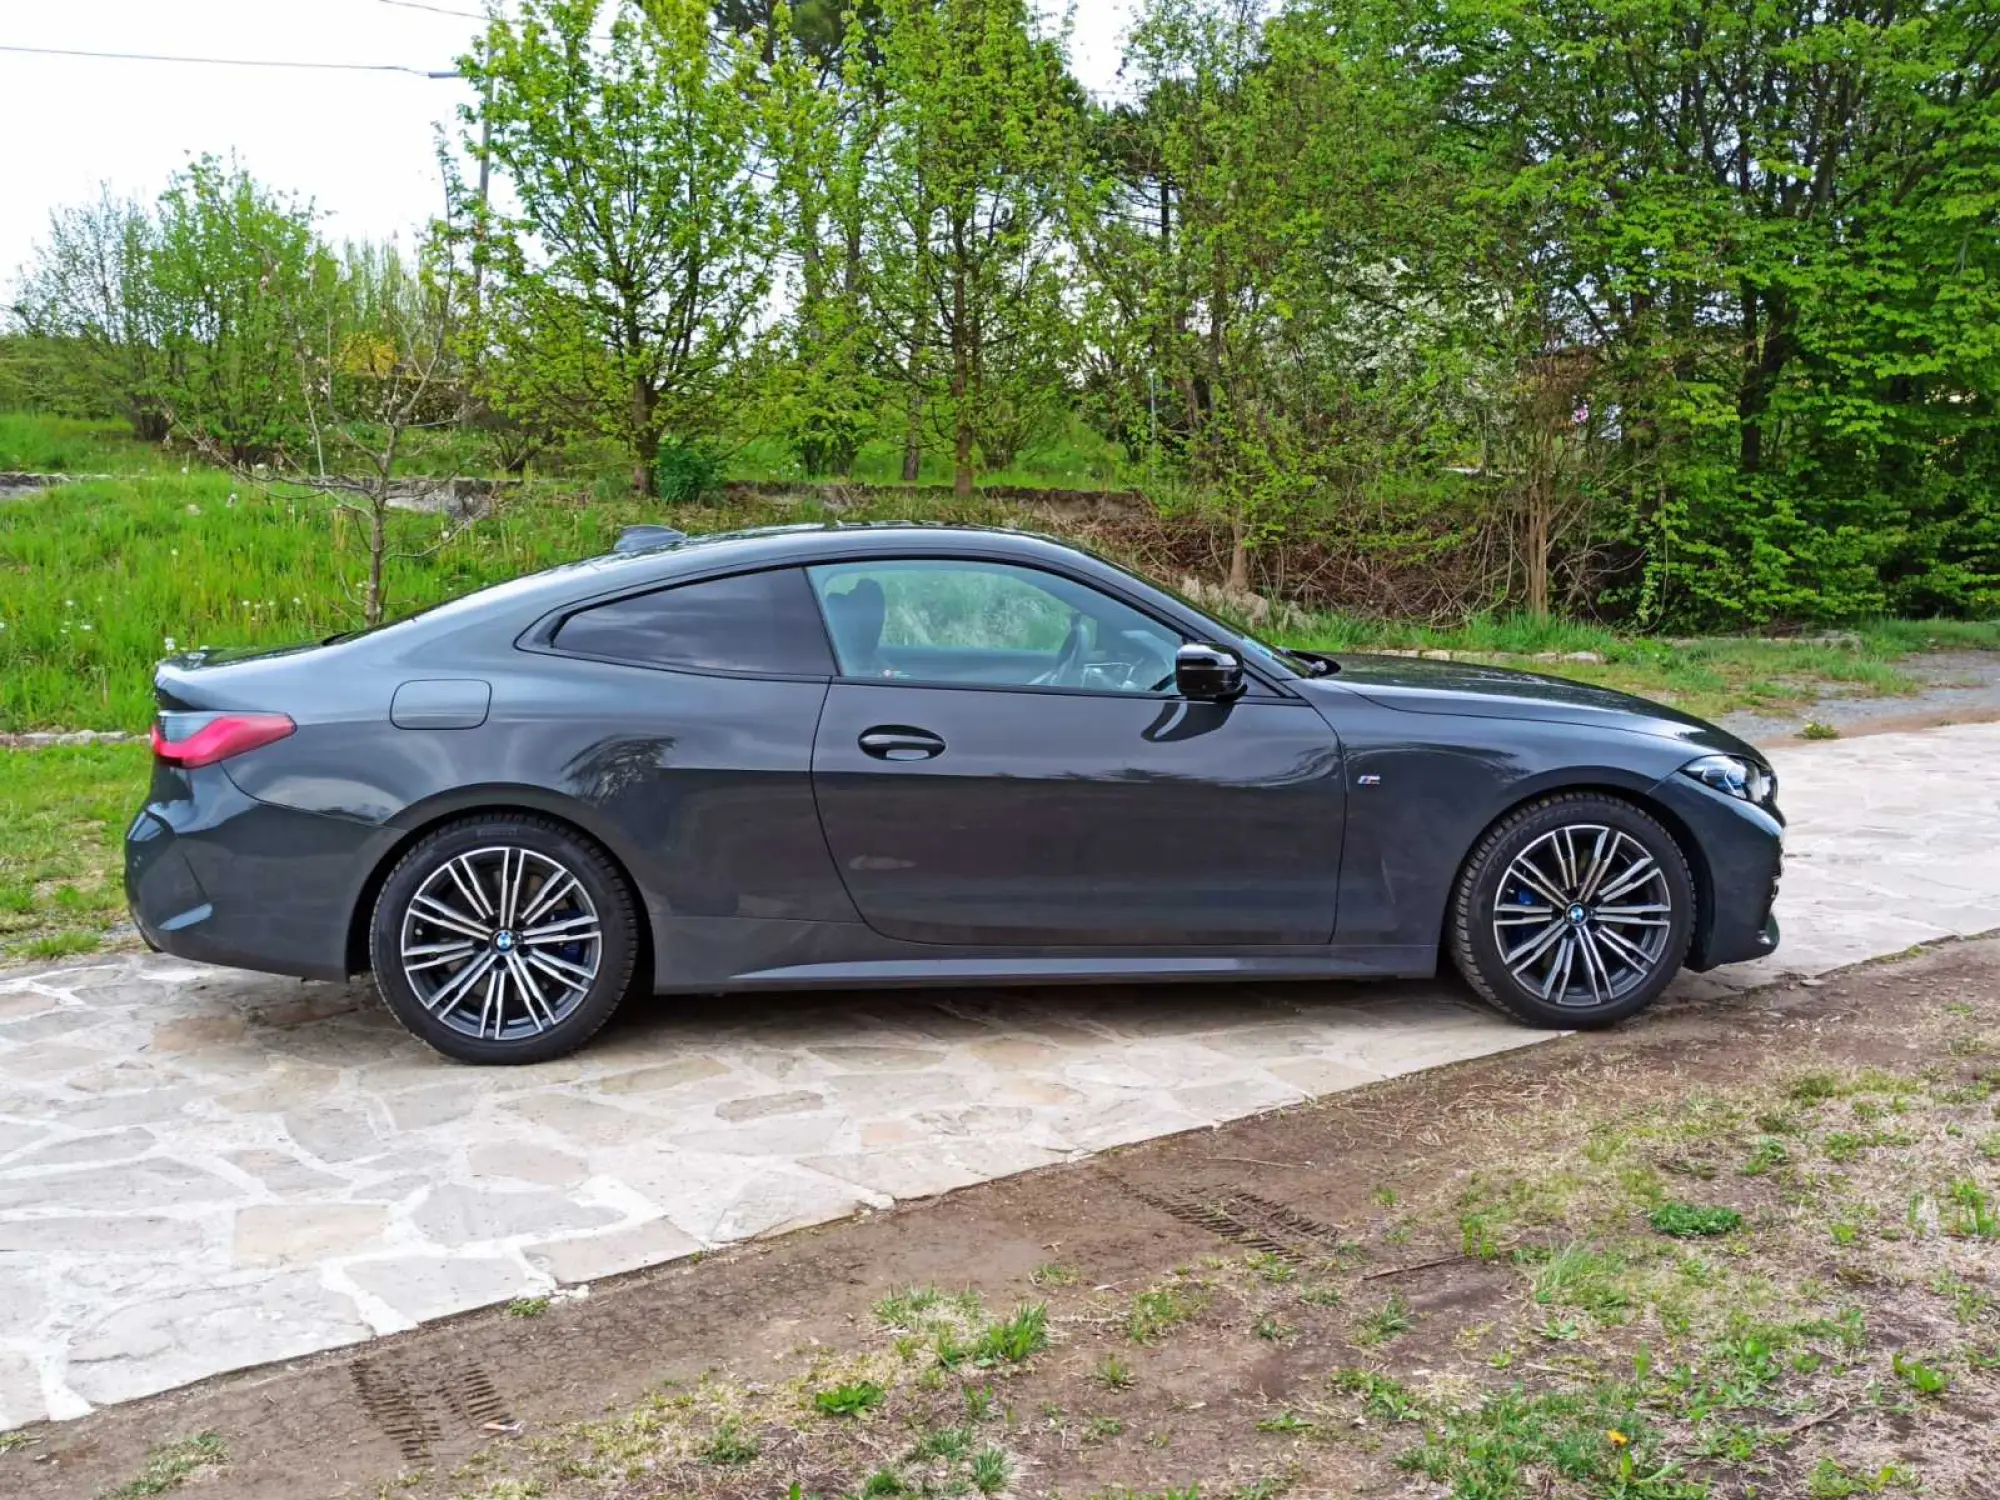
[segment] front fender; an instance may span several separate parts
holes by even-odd
[[[1510,809],[1539,796],[1562,790],[1605,789],[1648,803],[1655,787],[1689,758],[1684,742],[1620,729],[1589,729],[1557,723],[1400,712],[1351,693],[1336,701],[1317,694],[1314,699],[1339,734],[1347,753],[1348,813],[1335,944],[1437,945],[1456,875],[1481,834]]]

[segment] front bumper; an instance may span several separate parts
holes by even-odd
[[[1697,971],[1759,958],[1777,950],[1780,928],[1773,910],[1783,866],[1783,823],[1777,814],[1717,790],[1678,772],[1652,789],[1652,798],[1678,820],[1692,841],[1700,917],[1685,966]]]
[[[387,833],[375,825],[265,804],[242,792],[219,765],[186,772],[159,764],[149,800],[130,823],[125,840],[125,886],[132,917],[146,943],[160,951],[198,961],[307,978],[342,979],[348,974],[348,931],[356,899]]]

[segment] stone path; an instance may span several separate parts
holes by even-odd
[[[364,986],[310,985],[141,956],[0,977],[0,1430],[161,1390],[216,1372],[339,1346],[446,1314],[590,1280],[677,1256],[1542,1039],[1478,1008],[1453,984],[1019,990],[743,997],[642,1007],[578,1057],[532,1069],[471,1070],[443,1062],[404,1035]],[[1680,981],[1684,994],[1714,993],[2000,926],[2000,725],[1979,725],[1802,747],[1778,757],[1793,834],[1781,910],[1785,948],[1760,964]]]

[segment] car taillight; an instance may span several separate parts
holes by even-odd
[[[160,721],[154,722],[150,742],[157,758],[185,769],[209,765],[285,738],[295,732],[296,725],[288,715],[272,713],[221,713],[208,718],[183,738],[171,739]]]

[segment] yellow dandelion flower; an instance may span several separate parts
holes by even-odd
[[[1627,1434],[1617,1429],[1610,1429],[1605,1433],[1608,1439],[1616,1447],[1623,1447],[1629,1444],[1630,1440]]]

